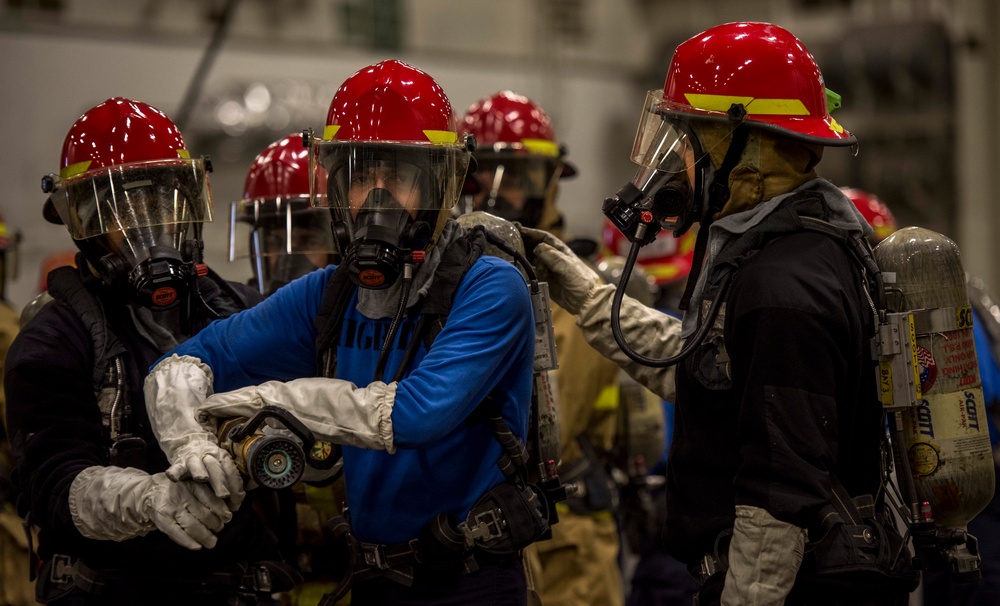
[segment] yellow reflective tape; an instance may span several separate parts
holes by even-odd
[[[755,99],[746,106],[747,113],[751,115],[809,115],[809,111],[799,99]]]
[[[726,112],[734,104],[742,104],[745,106],[754,99],[751,97],[703,94],[688,93],[684,96],[692,107],[705,110]]]
[[[617,384],[612,384],[604,387],[599,394],[595,401],[593,406],[595,410],[616,410],[619,405],[620,392]]]
[[[799,99],[769,99],[738,96],[686,93],[685,97],[694,108],[712,111],[727,112],[733,104],[742,104],[749,115],[809,115],[809,111]]]
[[[59,174],[61,178],[66,179],[86,172],[91,163],[91,160],[86,160],[84,161],[72,164],[61,169]]]
[[[444,144],[455,143],[457,140],[457,133],[452,131],[432,130],[423,130],[423,132],[429,141],[435,144]]]
[[[190,159],[190,155],[187,149],[178,149],[177,152],[178,156],[184,159]]]
[[[844,132],[844,128],[834,119],[831,116],[830,123],[830,129],[836,133],[841,134]]]
[[[655,278],[667,279],[671,279],[675,277],[680,273],[680,269],[678,267],[671,265],[659,265],[655,266],[644,266],[644,268],[647,273]]]
[[[323,140],[330,140],[334,139],[340,127],[339,125],[326,125],[323,132]]]
[[[552,141],[541,139],[524,138],[521,142],[525,149],[529,152],[533,154],[555,157],[560,155],[559,145]]]

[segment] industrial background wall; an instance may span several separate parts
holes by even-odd
[[[226,258],[229,203],[240,198],[247,168],[257,152],[276,138],[309,127],[321,130],[329,101],[339,83],[359,68],[385,58],[399,58],[427,71],[443,85],[458,114],[477,98],[507,88],[531,96],[547,110],[580,175],[563,183],[560,200],[571,235],[600,236],[600,203],[634,173],[628,156],[646,89],[661,87],[672,51],[679,42],[713,24],[739,20],[770,20],[793,31],[815,55],[829,87],[844,97],[837,118],[859,137],[857,150],[828,149],[820,173],[837,183],[873,190],[891,206],[901,225],[920,225],[951,236],[961,248],[966,269],[1000,291],[1000,208],[993,202],[1000,187],[1000,44],[993,34],[1000,25],[1000,3],[983,0],[504,0],[3,0],[0,11],[0,207],[10,228],[20,231],[19,275],[7,285],[7,299],[20,308],[36,294],[40,264],[48,254],[73,248],[64,229],[42,220],[40,177],[56,170],[65,131],[83,111],[111,96],[133,97],[158,107],[178,122],[193,155],[210,154],[216,170],[211,177],[216,219],[206,230],[206,260],[226,277],[241,280],[250,276],[245,260],[229,263]]]

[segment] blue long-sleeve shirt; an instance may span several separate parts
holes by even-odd
[[[472,505],[486,491],[504,480],[496,463],[501,449],[486,422],[468,423],[469,414],[492,392],[499,400],[505,420],[522,439],[526,436],[531,393],[534,346],[534,323],[526,284],[517,270],[504,260],[483,256],[469,269],[456,291],[448,321],[429,349],[421,343],[405,377],[399,382],[391,417],[396,453],[345,446],[343,455],[347,499],[355,534],[360,540],[391,544],[415,538],[437,513],[448,512],[464,519]],[[252,309],[212,325],[168,354],[197,356],[213,370],[216,393],[269,381],[317,376],[314,319],[321,306],[326,286],[336,267],[331,266],[295,280]],[[356,293],[345,316],[337,349],[337,377],[361,387],[372,382],[380,348],[392,319],[369,319],[356,310]],[[407,315],[401,322],[386,368],[386,378],[395,374],[418,317]]]

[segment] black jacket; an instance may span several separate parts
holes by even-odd
[[[863,291],[861,273],[847,250],[831,236],[805,230],[778,237],[748,258],[734,274],[719,330],[712,330],[701,349],[678,368],[674,437],[668,460],[666,541],[672,554],[690,565],[712,551],[717,535],[733,527],[735,504],[761,507],[778,519],[807,529],[816,523],[819,509],[831,499],[830,476],[835,473],[850,494],[875,494],[879,486],[879,455],[882,409],[876,397],[876,374],[868,352],[874,321]]]
[[[122,570],[171,579],[202,576],[233,562],[276,558],[274,533],[258,518],[252,492],[220,534],[216,548],[191,551],[174,543],[165,535],[155,530],[142,537],[119,542],[85,539],[73,524],[68,505],[69,488],[79,472],[89,467],[109,465],[108,438],[94,391],[95,346],[91,333],[67,302],[57,299],[46,305],[21,331],[9,350],[4,384],[8,402],[7,418],[21,496],[21,507],[30,510],[31,522],[40,527],[38,552],[43,561],[59,554],[82,558],[90,568]],[[107,325],[126,349],[124,357],[133,432],[145,440],[143,469],[151,474],[165,471],[169,464],[149,428],[143,397],[143,382],[149,367],[164,353],[138,331],[121,296],[89,278],[86,288],[99,300]],[[211,279],[199,278],[200,289],[210,303],[234,304]],[[257,302],[261,295],[243,285],[231,284],[243,298],[238,307]],[[210,322],[203,311],[192,323],[195,333]]]

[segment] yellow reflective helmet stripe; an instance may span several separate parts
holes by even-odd
[[[92,161],[90,160],[86,160],[72,164],[71,164],[61,169],[59,175],[63,179],[67,179],[86,172]]]
[[[449,144],[457,142],[457,133],[452,131],[432,130],[423,130],[423,132],[429,141],[435,144]]]
[[[749,115],[799,115],[803,116],[810,115],[809,111],[799,99],[770,99],[722,95],[687,93],[685,97],[692,107],[709,111],[727,112],[733,104],[742,104]]]
[[[555,142],[543,139],[525,138],[521,142],[525,150],[533,154],[555,157],[559,157],[560,154],[559,145]]]
[[[455,131],[432,130],[428,129],[422,131],[427,140],[432,143],[438,145],[455,143],[459,137]],[[340,128],[340,125],[326,125],[323,132],[323,140],[333,140]]]

